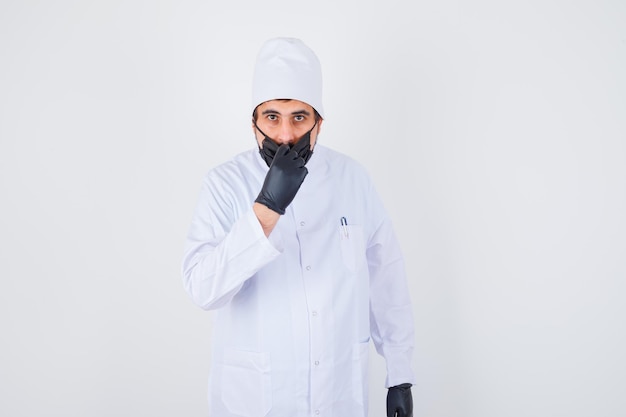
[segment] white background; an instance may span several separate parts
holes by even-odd
[[[414,387],[415,417],[455,417],[626,416],[626,235],[626,3],[622,1],[347,1],[294,2],[286,1],[1,1],[0,8],[0,416],[206,416],[210,314],[194,306],[184,293],[180,271],[182,246],[205,171],[255,144],[249,125],[252,66],[259,47],[269,36],[299,36],[318,53],[324,73],[326,119],[320,142],[351,155],[368,167],[392,216],[405,252],[417,327],[414,364],[420,383]],[[384,416],[384,365],[372,358],[370,416]]]

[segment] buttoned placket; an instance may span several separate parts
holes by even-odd
[[[327,388],[327,383],[324,368],[320,358],[325,341],[321,314],[319,310],[320,303],[319,284],[315,278],[315,265],[311,264],[310,252],[308,242],[312,239],[308,229],[306,220],[300,219],[295,223],[298,224],[298,236],[300,243],[300,257],[303,269],[303,276],[306,292],[307,305],[309,310],[309,338],[310,344],[309,348],[310,356],[310,401],[312,416],[320,416],[325,401],[325,397],[324,393]]]

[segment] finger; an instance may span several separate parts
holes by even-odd
[[[300,167],[300,168],[304,167],[306,163],[305,160],[294,151],[291,151],[287,157],[291,159],[296,167]]]
[[[262,141],[263,149],[267,149],[269,150],[276,151],[278,147],[278,145],[274,142],[273,141],[266,138]]]
[[[301,138],[298,142],[293,145],[292,150],[297,151],[295,152],[299,153],[304,150],[310,150],[310,134],[306,134],[305,136]]]
[[[284,144],[282,144],[278,149],[276,152],[276,156],[286,156],[289,152],[290,154],[290,149],[288,145]]]

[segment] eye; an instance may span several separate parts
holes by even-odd
[[[273,121],[277,120],[277,115],[273,114],[269,114],[267,117],[268,120]]]
[[[295,121],[300,122],[300,121],[304,121],[305,120],[305,116],[303,115],[297,115],[295,116],[294,117]]]

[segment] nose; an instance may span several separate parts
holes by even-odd
[[[296,139],[295,128],[291,124],[287,122],[282,122],[279,127],[276,139],[282,144],[287,144],[291,145]]]

